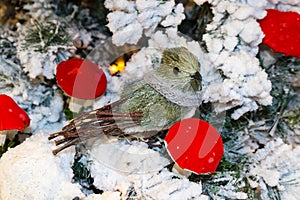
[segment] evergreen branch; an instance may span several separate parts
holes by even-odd
[[[66,30],[66,28],[59,23],[57,21],[56,23],[52,22],[47,22],[46,24],[42,24],[36,20],[33,21],[35,28],[28,31],[30,32],[25,36],[25,41],[23,45],[24,49],[31,48],[35,50],[33,51],[45,52],[52,46],[70,45],[71,40],[69,35]]]

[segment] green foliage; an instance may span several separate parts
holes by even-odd
[[[137,196],[136,198],[137,194],[133,186],[130,186],[126,192],[127,199],[125,200],[136,200],[137,198]]]
[[[299,125],[300,119],[300,107],[296,108],[295,111],[294,109],[292,113],[289,113],[286,115],[282,117],[287,120],[287,122],[291,128],[293,128],[297,125]]]
[[[70,107],[66,107],[64,110],[65,117],[67,120],[71,120],[78,114],[73,112],[68,108]]]
[[[75,14],[74,19],[78,24],[79,28],[81,26],[88,28],[86,27],[100,28],[100,29],[107,23],[106,19],[106,15],[110,12],[105,8],[104,3],[105,0],[84,0],[86,1],[78,0],[52,0],[53,2],[56,6],[54,11],[58,16],[65,17],[69,15],[71,15],[74,10],[73,4],[74,5],[78,6],[78,10]],[[101,26],[92,26],[96,23],[100,25]],[[87,14],[86,9],[88,9],[88,15],[85,14]]]
[[[244,129],[248,126],[249,122],[248,117],[250,118],[251,113],[246,114],[239,119],[238,120],[234,120],[230,117],[231,113],[230,111],[229,111],[226,116],[223,128],[221,131],[222,138],[224,143],[228,142],[226,141],[230,141],[237,135],[236,133]]]
[[[234,192],[249,192],[253,192],[252,189],[242,182],[245,180],[248,181],[244,178],[245,172],[244,174],[246,160],[245,158],[238,160],[236,160],[236,162],[229,161],[226,157],[223,157],[215,173],[209,174],[198,175],[192,174],[189,178],[190,181],[198,182],[201,181],[203,186],[203,194],[204,194],[212,198],[212,199],[216,196],[220,197],[223,195],[219,193],[219,190],[227,185],[230,185],[234,186],[234,190],[231,191]]]
[[[280,192],[279,192],[277,187],[268,187],[268,197],[269,195],[270,199],[275,200],[281,200]]]
[[[3,146],[0,146],[0,159],[4,153],[10,148],[12,148],[18,145],[19,143],[17,137],[16,137],[12,139],[6,139],[6,140]]]
[[[96,194],[100,194],[104,192],[101,190],[100,190],[93,185],[94,180],[92,176],[91,175],[89,168],[89,165],[91,161],[87,160],[87,157],[84,155],[79,155],[77,153],[72,168],[74,174],[73,181],[80,184],[85,191],[87,192],[89,191]]]
[[[72,167],[72,168],[74,175],[74,180],[75,182],[84,183],[88,185],[92,184],[93,182],[93,178],[92,178],[89,170],[87,164],[87,162],[83,162],[79,159],[75,159],[75,161]]]
[[[256,116],[266,120],[267,123],[273,127],[274,127],[274,133],[284,139],[290,136],[287,134],[292,132],[286,130],[288,129],[293,130],[293,128],[299,123],[300,115],[299,89],[293,86],[292,82],[299,76],[300,70],[300,59],[293,57],[289,57],[278,54],[277,60],[274,64],[270,66],[265,69],[268,74],[270,79],[272,83],[272,89],[271,94],[273,97],[273,104],[259,111]]]
[[[204,5],[199,6],[195,4],[194,3],[192,7],[188,8],[189,15],[187,15],[185,20],[179,25],[179,31],[193,38],[194,40],[201,41],[203,36],[206,32],[206,26],[212,21],[213,15],[211,8],[211,4],[207,3],[202,4]]]
[[[249,200],[254,200],[261,199],[260,195],[259,197],[260,193],[259,189],[253,189],[250,185],[246,177],[245,177],[241,180],[243,181],[245,186],[243,188],[243,192],[247,193],[248,197]]]
[[[71,41],[69,35],[66,30],[66,26],[63,24],[58,22],[48,22],[44,24],[42,24],[36,20],[34,20],[34,23],[35,27],[29,31],[25,38],[24,48],[26,49],[30,47],[31,48],[32,48],[36,51],[42,52],[46,52],[50,46],[55,46],[66,45]]]

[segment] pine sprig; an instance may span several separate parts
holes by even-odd
[[[299,92],[292,85],[291,81],[297,77],[297,75],[300,71],[300,59],[284,56],[279,54],[277,61],[272,65],[265,70],[269,75],[270,79],[272,83],[272,89],[271,94],[273,97],[273,105],[269,106],[257,113],[261,118],[263,118],[270,124],[274,127],[272,131],[277,135],[285,139],[288,137],[287,133],[288,133],[287,129],[293,129],[295,125],[299,122],[300,116],[300,101],[298,100],[299,96]]]
[[[83,190],[88,193],[91,193],[100,194],[104,192],[101,190],[100,190],[93,185],[94,179],[91,174],[89,167],[90,167],[91,161],[89,160],[88,159],[86,155],[82,154],[77,151],[76,154],[72,168],[74,174],[73,181],[81,185]],[[76,148],[79,149],[80,147]]]
[[[25,49],[32,48],[36,51],[42,52],[46,52],[47,51],[49,47],[54,46],[66,45],[70,43],[71,40],[69,34],[67,33],[65,25],[61,23],[57,22],[48,22],[44,24],[41,23],[36,20],[33,21],[34,25],[35,25],[34,29],[29,30],[29,32],[26,36],[25,38],[25,42],[23,46]]]

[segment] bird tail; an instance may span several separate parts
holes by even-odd
[[[55,155],[61,151],[69,147],[91,138],[98,137],[104,134],[114,136],[122,136],[126,128],[134,127],[140,124],[142,119],[143,113],[141,112],[120,112],[114,111],[124,100],[124,99],[118,101],[98,109],[89,112],[83,113],[76,117],[72,120],[67,125],[63,127],[61,131],[52,134],[47,138],[50,140],[62,136],[63,138],[55,140],[55,144],[59,147],[51,152]]]

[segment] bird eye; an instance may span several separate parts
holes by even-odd
[[[178,75],[178,74],[180,71],[178,67],[174,67],[173,69],[173,73],[176,75]]]

